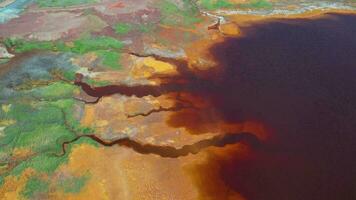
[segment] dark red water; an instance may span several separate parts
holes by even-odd
[[[356,199],[356,36],[356,16],[331,15],[327,18],[315,20],[282,20],[254,26],[246,30],[247,36],[239,39],[228,39],[211,50],[223,71],[216,79],[216,85],[220,86],[218,91],[212,90],[203,96],[225,121],[237,123],[250,120],[257,121],[269,127],[267,144],[283,149],[278,152],[270,152],[252,151],[242,159],[237,152],[227,152],[224,157],[220,154],[212,155],[210,161],[196,170],[198,179],[206,181],[202,186],[202,195],[214,196],[218,199],[224,199],[228,196],[226,192],[221,193],[218,189],[221,179],[228,189],[234,191],[251,200],[317,200]],[[208,179],[211,170],[217,170],[217,175]],[[179,119],[179,112],[174,118]],[[184,126],[184,121],[179,124]]]
[[[181,93],[184,100],[193,104],[200,109],[186,109],[173,113],[168,123],[172,126],[186,128],[193,134],[201,134],[211,131],[226,131],[217,125],[217,121],[232,124],[240,124],[251,121],[261,123],[266,129],[267,137],[260,141],[269,148],[258,149],[252,148],[242,156],[238,148],[221,153],[211,153],[207,162],[194,168],[194,178],[199,186],[202,199],[228,199],[231,194],[238,193],[249,200],[341,200],[356,199],[356,36],[356,16],[344,15],[330,15],[324,19],[302,20],[281,20],[253,26],[244,30],[246,36],[239,38],[230,38],[212,48],[211,51],[218,65],[215,71],[189,71],[183,61],[179,67],[180,75],[164,79],[162,86],[146,87],[111,86],[99,88],[91,88],[87,85],[77,82],[88,93],[98,97],[118,93],[129,95],[144,96],[150,94],[156,96],[170,92]]]

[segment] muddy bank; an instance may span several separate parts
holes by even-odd
[[[279,20],[243,28],[244,37],[236,38],[229,38],[213,47],[211,51],[218,66],[208,71],[191,70],[185,62],[179,62],[177,68],[180,74],[162,78],[162,84],[158,86],[142,86],[137,87],[123,86],[111,86],[94,88],[80,80],[75,81],[88,94],[99,98],[117,93],[130,96],[135,95],[139,97],[147,95],[157,96],[169,93],[181,93],[181,99],[194,105],[196,109],[186,109],[173,112],[167,123],[174,127],[184,127],[193,134],[203,134],[209,132],[227,133],[233,131],[237,133],[243,124],[249,122],[263,125],[263,131],[250,132],[264,145],[275,147],[279,151],[255,151],[253,147],[249,151],[241,153],[238,147],[226,150],[210,151],[209,160],[192,168],[192,176],[200,188],[201,199],[237,199],[240,195],[245,198],[254,200],[285,199],[291,200],[308,199],[356,199],[355,183],[356,177],[356,162],[353,156],[356,151],[356,76],[356,39],[353,35],[356,31],[356,17],[349,15],[331,15],[327,18],[313,19]],[[246,146],[252,145],[246,142]]]

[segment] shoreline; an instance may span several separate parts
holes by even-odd
[[[356,14],[356,10],[344,9],[317,9],[315,10],[307,11],[302,13],[290,14],[273,14],[269,15],[247,14],[228,14],[220,15],[223,17],[228,21],[236,23],[237,25],[241,27],[248,26],[252,25],[256,23],[261,23],[276,20],[300,19],[314,19],[319,18],[328,17],[329,14],[347,14],[351,15]]]

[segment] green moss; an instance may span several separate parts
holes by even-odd
[[[62,142],[73,140],[77,134],[88,134],[96,131],[89,127],[83,127],[77,119],[75,115],[75,110],[79,104],[72,98],[73,93],[76,87],[70,84],[63,82],[56,82],[49,85],[23,91],[17,91],[16,98],[10,100],[6,98],[6,105],[12,104],[6,111],[0,108],[0,121],[12,120],[14,123],[7,125],[3,132],[0,142],[0,166],[5,172],[0,175],[0,186],[3,182],[4,177],[11,175],[18,176],[22,174],[24,170],[30,168],[39,173],[44,173],[50,176],[62,165],[68,162],[68,157],[73,147],[85,143],[97,146],[96,142],[87,138],[83,138],[68,146],[66,154],[60,157],[56,156],[62,152]],[[41,180],[36,179],[32,180],[30,179],[23,192],[23,196],[29,198],[34,195],[42,193],[46,193],[47,189],[39,190],[43,186]],[[14,150],[19,148],[24,149],[30,149],[33,154],[30,157],[19,160],[11,156]],[[80,189],[85,183],[84,179],[76,180],[72,189],[65,189],[70,192],[80,191]],[[15,163],[15,167],[7,172],[10,158]]]
[[[191,5],[190,1],[184,0],[183,2],[183,6],[184,7],[180,8],[174,3],[166,0],[162,0],[162,1],[159,5],[160,11],[162,16],[161,17],[161,22],[162,24],[171,25],[178,25],[186,27],[191,27],[196,23],[201,22],[202,20],[199,16],[198,10],[193,6]]]
[[[202,8],[209,10],[214,10],[224,8],[231,8],[235,5],[227,0],[200,0],[199,3]]]
[[[17,176],[21,175],[24,170],[30,168],[36,170],[37,172],[44,173],[51,175],[59,166],[68,162],[68,153],[64,156],[60,157],[55,156],[52,154],[45,154],[43,153],[30,159],[22,162],[13,169],[10,173],[10,175]]]
[[[40,98],[48,100],[58,99],[69,98],[73,95],[73,91],[77,88],[73,85],[68,83],[60,82],[56,82],[47,86],[41,87],[40,87],[33,89],[30,92],[30,94],[38,98]]]
[[[36,0],[36,3],[41,7],[64,7],[78,5],[82,4],[95,3],[99,1],[97,0]]]
[[[20,53],[29,51],[34,50],[52,50],[53,48],[53,43],[51,42],[23,42],[19,41],[16,45],[16,47],[15,52]]]
[[[27,41],[22,39],[12,38],[6,38],[4,41],[5,46],[8,48],[15,49],[13,50],[17,53],[22,53],[34,50],[39,50],[58,51],[62,51],[62,52],[71,50],[62,42],[42,41]]]
[[[105,50],[100,50],[96,51],[96,53],[102,60],[102,64],[112,69],[120,69],[121,67],[121,65],[119,63],[120,58],[120,54],[117,52]]]
[[[115,32],[120,35],[124,35],[128,33],[132,30],[132,25],[127,23],[117,23],[114,27]]]
[[[90,178],[87,174],[86,176],[75,177],[71,177],[66,179],[59,183],[59,189],[66,193],[79,193],[81,190],[85,185],[89,179]]]
[[[62,99],[57,101],[51,102],[51,105],[58,106],[56,107],[61,108],[64,113],[66,117],[66,120],[67,126],[70,126],[72,130],[73,130],[78,133],[82,134],[86,134],[93,133],[96,131],[91,127],[85,127],[81,126],[79,121],[75,118],[73,110],[74,110],[75,101],[72,99]]]
[[[150,33],[154,32],[154,31],[157,27],[156,28],[156,24],[150,23],[146,23],[148,24],[139,24],[137,27],[138,31],[142,32],[143,33]]]
[[[28,132],[23,132],[17,141],[16,147],[21,148],[30,148],[33,152],[37,152],[50,151],[59,152],[61,149],[60,142],[56,141],[61,141],[68,140],[74,136],[73,134],[62,125],[57,125],[53,124],[55,125],[49,125],[44,127],[42,126],[36,127],[35,130]]]
[[[97,147],[99,146],[96,142],[88,138],[81,138],[81,139],[67,146],[67,150],[65,155],[59,157],[54,155],[55,152],[41,153],[34,157],[28,160],[23,161],[13,169],[12,170],[9,174],[10,175],[17,176],[21,175],[24,170],[30,168],[35,170],[40,173],[45,173],[49,175],[50,175],[60,166],[68,162],[68,157],[73,148],[79,145],[84,144],[88,144]],[[66,139],[67,142],[70,139]],[[70,138],[73,139],[74,137]]]
[[[121,69],[119,62],[121,54],[118,52],[124,46],[122,42],[115,39],[115,38],[103,36],[100,37],[87,37],[83,38],[73,41],[74,46],[70,47],[64,43],[59,41],[55,42],[46,42],[30,41],[20,40],[22,39],[7,38],[4,42],[6,46],[15,50],[15,52],[21,53],[28,52],[34,50],[45,50],[63,52],[69,52],[77,54],[85,54],[91,52],[96,52],[102,60],[102,64],[112,69]],[[69,80],[75,80],[75,71],[71,70],[62,73],[64,77]],[[121,34],[128,30],[121,25]],[[143,31],[149,31],[147,28]]]
[[[268,9],[272,8],[272,3],[268,2],[270,1],[264,0],[251,0],[249,3],[245,4],[242,5],[243,8],[251,8],[264,9]]]
[[[27,105],[22,105],[14,104],[6,118],[15,119],[16,123],[8,127],[4,131],[4,135],[0,143],[14,149],[17,148],[30,148],[35,153],[47,151],[52,151],[56,152],[60,151],[60,146],[58,142],[59,138],[64,138],[68,139],[73,137],[73,133],[64,125],[64,118],[62,110],[58,107],[57,107],[48,103],[35,108]]]
[[[9,48],[14,48],[16,52],[21,53],[30,51],[35,50],[46,50],[64,52],[69,52],[82,54],[98,50],[118,50],[123,47],[123,43],[111,37],[101,36],[99,37],[87,37],[80,39],[74,41],[74,47],[69,47],[64,43],[59,41],[57,42],[49,42],[31,41],[21,40],[23,39],[9,38],[5,39],[4,44]]]
[[[39,172],[44,172],[48,174],[50,174],[52,173],[61,165],[68,162],[68,156],[58,157],[48,154],[49,155],[44,154],[40,154],[40,155],[36,157],[29,162],[29,166]]]
[[[67,46],[64,42],[60,41],[56,41],[58,42],[54,42],[53,45],[52,49],[51,49],[52,51],[65,52],[71,52],[71,48]]]
[[[75,118],[73,113],[75,102],[71,97],[74,87],[65,83],[60,82],[44,87],[38,88],[30,92],[37,95],[41,99],[47,98],[47,101],[43,101],[35,103],[31,102],[15,103],[11,103],[11,109],[7,112],[1,112],[0,119],[14,120],[16,123],[9,126],[4,130],[4,136],[1,138],[2,152],[9,154],[16,148],[30,148],[32,152],[39,155],[27,161],[23,161],[10,173],[19,174],[25,169],[30,167],[40,171],[51,172],[57,168],[65,160],[53,156],[53,153],[58,153],[62,151],[61,146],[62,142],[70,140],[75,137],[73,131],[80,133],[91,133],[94,131],[88,127],[82,127],[77,119]],[[50,152],[52,155],[47,155],[43,152]],[[65,97],[68,99],[63,99]]]
[[[100,81],[88,78],[87,80],[86,78],[86,82],[91,85],[94,86],[98,87],[103,86],[109,85],[111,82],[109,81],[104,81],[98,80]]]
[[[74,41],[74,47],[70,49],[72,52],[82,54],[99,50],[119,50],[123,47],[123,43],[115,39],[114,38],[101,36],[102,37],[90,38],[85,38]]]
[[[48,182],[45,181],[36,177],[31,177],[27,182],[22,192],[20,193],[26,198],[30,198],[34,196],[35,194],[42,193],[47,193],[49,189],[49,185]]]
[[[157,24],[153,23],[143,23],[133,24],[123,23],[119,23],[115,25],[114,24],[113,28],[118,35],[126,35],[130,32],[139,32],[147,34],[149,33],[153,33],[156,28],[157,28]]]
[[[66,70],[68,71],[60,72],[63,77],[67,80],[73,81],[75,80],[75,76],[76,72],[75,70]]]

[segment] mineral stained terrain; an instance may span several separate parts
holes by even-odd
[[[82,0],[64,1],[26,0],[0,1],[0,199],[58,199],[169,200],[315,200],[356,199],[356,162],[353,158],[356,152],[356,58],[356,28],[355,1],[215,0]]]

